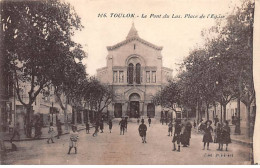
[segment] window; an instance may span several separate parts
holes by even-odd
[[[123,71],[119,71],[119,83],[123,83],[124,81],[124,72]]]
[[[113,74],[113,82],[116,83],[117,83],[117,79],[118,79],[117,75],[117,71],[114,71]]]
[[[136,44],[134,44],[134,51],[136,48]]]
[[[134,66],[131,62],[128,67],[128,82],[129,84],[133,84],[133,80],[134,76],[133,77],[134,73],[133,75],[134,67]]]
[[[152,71],[152,83],[156,83],[156,71]]]
[[[138,62],[136,65],[136,83],[139,84],[141,83],[141,66]]]
[[[146,71],[146,83],[150,83],[150,71]]]

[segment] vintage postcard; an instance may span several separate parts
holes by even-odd
[[[0,74],[0,165],[7,165],[251,165],[260,163],[260,137],[259,133],[260,123],[257,105],[260,87],[259,68],[260,57],[259,45],[260,41],[259,0],[147,0],[139,1],[127,0],[123,1],[115,0],[1,0],[0,5],[1,11]]]

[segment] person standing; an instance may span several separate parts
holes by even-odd
[[[86,122],[86,134],[89,134],[90,126],[89,128],[89,124],[90,123]]]
[[[214,119],[214,125],[216,126],[219,121],[218,116],[217,114]]]
[[[218,143],[218,145],[219,145],[217,150],[221,150],[222,136],[222,124],[221,123],[217,123],[217,126],[215,130],[214,143]]]
[[[172,135],[173,129],[172,131],[173,128],[173,124],[171,120],[170,123],[168,125],[168,136],[172,136]]]
[[[138,119],[137,117],[137,123],[139,126],[140,121],[139,117]]]
[[[99,122],[97,120],[95,126],[95,131],[92,135],[93,137],[97,136],[97,135],[99,131]]]
[[[109,130],[111,134],[112,128],[112,120],[110,118],[108,125],[109,125]]]
[[[183,147],[186,147],[190,145],[191,131],[192,125],[188,120],[187,122],[187,118],[185,121],[185,125],[182,137],[183,137],[182,141]]]
[[[70,154],[72,148],[76,149],[75,150],[75,154],[77,154],[77,143],[79,138],[77,130],[77,127],[73,125],[72,127],[72,131],[70,133],[69,145],[69,149],[68,154]]]
[[[178,150],[177,151],[180,152],[180,146],[181,134],[180,136],[182,128],[180,119],[176,119],[175,122],[175,127],[174,134],[172,142],[173,142],[173,151],[176,151],[176,143],[175,145],[176,142],[178,146]]]
[[[148,120],[149,126],[150,128],[151,122],[151,118],[149,116]]]
[[[142,118],[141,123],[138,129],[139,133],[139,135],[140,135],[142,139],[142,143],[147,143],[146,139],[146,135],[147,127],[144,123],[144,118],[143,120]]]
[[[194,119],[193,126],[195,130],[196,127],[196,121]]]
[[[205,147],[207,143],[207,150],[209,150],[209,143],[213,142],[212,136],[211,134],[213,130],[212,126],[211,128],[212,121],[209,120],[205,122],[206,126],[204,130],[203,142],[204,142],[203,150],[205,150]]]
[[[124,136],[125,126],[125,119],[124,121],[123,117],[119,123],[120,127],[120,135],[123,134]]]
[[[54,143],[53,139],[55,134],[54,127],[53,128],[53,123],[51,122],[49,127],[48,134],[48,138],[47,143],[49,144],[50,139],[52,142],[53,143]]]
[[[221,150],[223,150],[223,144],[226,144],[226,151],[228,151],[228,144],[231,143],[230,132],[230,128],[228,124],[228,121],[225,121],[222,129],[222,135],[221,139],[222,141],[221,146]]]
[[[125,132],[127,132],[127,127],[128,123],[127,119],[129,118],[125,117]]]
[[[100,128],[102,134],[103,132],[104,126],[103,117],[100,121]]]
[[[58,119],[56,124],[58,133],[57,139],[59,139],[62,134],[62,125],[60,120]]]

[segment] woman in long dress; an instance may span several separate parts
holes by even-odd
[[[222,141],[221,146],[221,150],[223,150],[223,144],[226,144],[226,152],[228,149],[228,144],[231,143],[230,132],[230,128],[228,124],[228,121],[226,121],[225,120],[224,125],[222,129],[222,139],[221,137]]]
[[[72,126],[72,131],[70,133],[69,145],[69,149],[68,154],[70,154],[71,149],[74,148],[75,150],[75,155],[77,152],[77,148],[79,136],[78,137],[77,127],[76,126]]]
[[[203,150],[205,150],[205,147],[207,143],[207,150],[209,150],[209,143],[212,142],[213,142],[212,136],[211,134],[213,130],[212,126],[211,128],[212,121],[208,120],[207,122],[206,120],[206,127],[204,129],[203,143],[204,142]]]
[[[222,137],[222,124],[221,123],[217,123],[217,126],[215,130],[215,134],[214,143],[218,143],[219,145],[218,149],[216,150],[220,150],[221,149]]]

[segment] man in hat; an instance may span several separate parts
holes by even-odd
[[[144,119],[141,120],[141,126],[140,124],[138,131],[139,129],[139,135],[140,135],[142,139],[142,143],[147,143],[146,140],[146,135],[147,127],[144,123]]]
[[[124,136],[125,126],[125,121],[123,117],[119,123],[120,127],[120,135],[123,134]]]
[[[209,150],[209,143],[213,142],[212,136],[211,133],[213,132],[213,128],[211,126],[212,122],[211,120],[207,120],[206,122],[206,126],[204,130],[203,140],[204,144],[203,146],[203,150],[205,150],[205,147],[207,143],[207,150]]]
[[[186,118],[185,120],[184,127],[184,131],[182,135],[182,141],[183,147],[186,147],[190,145],[191,131],[192,125]]]
[[[175,127],[174,134],[172,142],[173,142],[173,151],[176,151],[176,144],[175,144],[177,141],[178,149],[177,151],[180,152],[180,146],[181,134],[180,136],[182,128],[181,121],[180,119],[176,119],[175,122]]]

